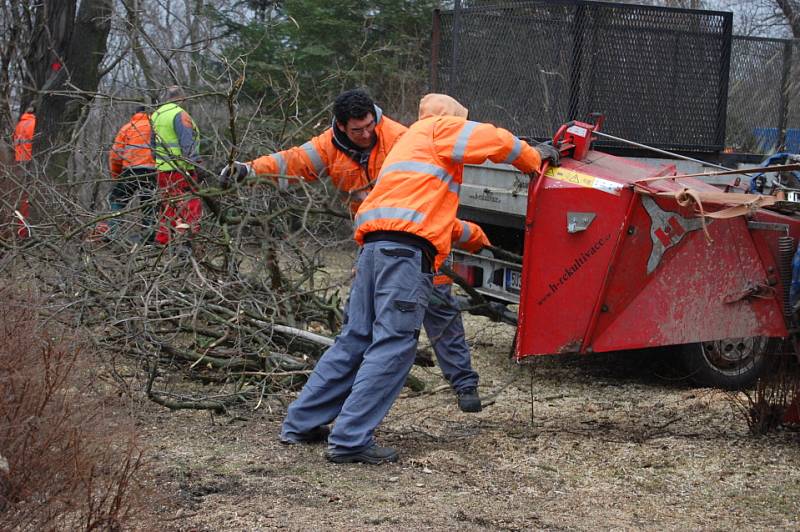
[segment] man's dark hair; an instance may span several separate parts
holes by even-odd
[[[351,118],[360,119],[364,118],[367,114],[375,114],[374,102],[366,92],[360,89],[354,89],[343,92],[336,98],[333,108],[335,118],[337,122],[344,126]]]
[[[142,105],[138,105],[135,109],[134,113],[141,113],[146,111],[146,106]]]

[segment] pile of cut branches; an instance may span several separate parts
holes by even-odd
[[[341,324],[345,285],[350,281],[351,264],[344,253],[345,262],[332,269],[326,261],[350,246],[350,219],[326,205],[334,204],[324,186],[297,185],[286,191],[270,180],[240,185],[224,191],[214,186],[201,187],[197,194],[203,199],[204,215],[197,234],[174,234],[168,246],[147,243],[153,232],[137,199],[120,217],[80,208],[81,203],[67,191],[40,181],[34,183],[35,215],[29,220],[30,238],[15,239],[16,219],[3,219],[0,265],[0,273],[8,280],[37,289],[47,299],[50,316],[65,324],[82,329],[101,350],[147,370],[142,387],[151,399],[170,408],[198,408],[222,410],[233,403],[283,394],[299,387]],[[98,223],[112,220],[112,232],[97,233]],[[204,384],[202,390],[186,385],[190,380]],[[176,371],[186,378],[175,379]]]

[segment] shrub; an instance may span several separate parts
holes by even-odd
[[[10,528],[25,529],[57,529],[117,530],[134,512],[140,492],[136,487],[137,475],[142,469],[142,452],[136,443],[134,431],[119,417],[107,411],[103,399],[92,392],[87,355],[73,336],[56,339],[51,335],[58,332],[44,326],[29,299],[7,288],[0,290],[0,298],[4,303],[0,308],[0,521]]]

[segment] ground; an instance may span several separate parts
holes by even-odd
[[[487,406],[481,414],[462,413],[436,370],[414,370],[434,392],[422,395],[403,394],[377,432],[378,441],[401,451],[399,463],[377,466],[329,464],[323,457],[323,445],[283,446],[277,439],[283,408],[243,409],[222,418],[205,412],[171,412],[146,402],[136,414],[149,459],[150,507],[135,523],[142,530],[357,530],[706,529],[765,528],[796,529],[800,524],[800,434],[785,431],[765,437],[750,436],[738,405],[743,396],[689,387],[672,368],[669,353],[540,358],[525,367],[508,361],[513,329],[478,317],[468,317],[466,325]]]

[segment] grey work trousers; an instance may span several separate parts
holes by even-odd
[[[330,454],[357,453],[373,445],[373,433],[390,409],[401,390],[414,361],[420,330],[432,289],[432,274],[422,271],[422,251],[416,246],[389,241],[376,241],[364,244],[358,259],[355,277],[351,289],[346,322],[335,342],[322,356],[297,399],[290,405],[283,424],[281,438],[287,441],[299,441],[303,435],[322,425],[336,421],[328,438]]]

